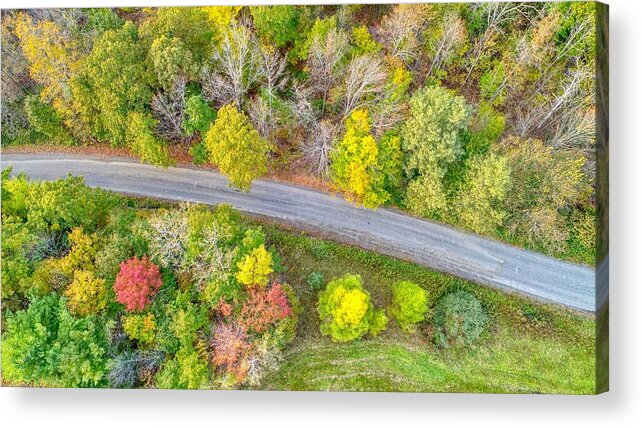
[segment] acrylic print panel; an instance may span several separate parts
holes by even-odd
[[[25,387],[219,389],[592,394],[608,390],[608,6],[592,2],[247,6],[2,10],[2,386]]]

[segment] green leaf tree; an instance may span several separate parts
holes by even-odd
[[[132,152],[139,156],[141,162],[147,163],[165,168],[173,165],[174,163],[169,154],[166,143],[154,135],[154,129],[156,125],[156,121],[148,114],[136,112],[130,112],[128,116],[129,122],[126,131],[126,141]]]
[[[300,33],[298,31],[300,14],[298,6],[288,5],[276,5],[272,6],[251,6],[250,9],[253,19],[253,23],[259,35],[264,41],[273,43],[277,47],[282,47],[296,39]]]
[[[116,147],[126,143],[126,133],[129,122],[128,113],[132,111],[143,111],[150,101],[152,94],[150,85],[151,77],[145,64],[146,51],[139,39],[136,24],[127,21],[120,29],[106,31],[96,41],[91,52],[82,63],[80,72],[72,78],[71,87],[76,105],[84,121],[93,131],[96,137],[107,139]]]
[[[459,135],[466,125],[469,115],[469,109],[463,97],[454,95],[451,91],[440,86],[428,86],[417,91],[410,99],[410,117],[403,126],[402,134],[403,138],[403,149],[409,154],[406,167],[408,175],[412,176],[424,174],[427,170],[436,169],[441,177],[445,174],[449,163],[456,161],[462,151]]]
[[[165,90],[171,90],[178,76],[183,75],[192,80],[196,78],[199,70],[199,66],[194,58],[192,53],[179,38],[162,35],[152,42],[149,52],[149,56],[159,85]]]
[[[510,171],[507,159],[496,154],[489,154],[485,156],[479,156],[472,159],[464,179],[464,183],[458,195],[455,208],[460,219],[465,226],[478,233],[491,233],[503,224],[505,216],[504,202],[508,193],[510,182]]]

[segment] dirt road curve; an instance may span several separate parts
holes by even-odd
[[[2,155],[2,169],[12,164],[14,173],[23,171],[33,178],[49,180],[70,174],[84,176],[87,185],[129,194],[211,204],[226,202],[243,211],[269,217],[305,230],[330,236],[336,240],[407,260],[479,283],[509,291],[524,293],[545,301],[550,301],[592,313],[595,308],[595,270],[588,267],[560,261],[438,224],[421,220],[386,209],[371,210],[358,208],[338,197],[282,183],[259,180],[254,183],[249,193],[240,192],[228,187],[226,178],[214,172],[183,168],[171,168],[167,171],[121,159],[82,158],[64,154],[22,155]]]

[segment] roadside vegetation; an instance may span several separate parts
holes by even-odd
[[[85,187],[81,178],[70,177],[52,182],[31,182],[24,176],[9,178],[10,169],[2,173],[2,377],[5,385],[137,388],[228,388],[555,393],[585,394],[594,392],[594,317],[508,294],[426,269],[417,265],[285,229],[268,222],[251,219],[226,206],[176,205],[145,199],[135,199]]]
[[[267,174],[338,191],[354,203],[371,208],[389,206],[561,258],[593,265],[595,260],[594,133],[595,10],[592,2],[305,6],[254,6],[7,10],[2,15],[2,147],[83,147],[126,152],[144,162],[168,168],[179,160],[215,167],[240,189],[250,190],[252,181]]]

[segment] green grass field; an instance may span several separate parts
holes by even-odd
[[[266,378],[261,387],[265,389],[374,391],[425,391],[589,394],[595,391],[594,370],[594,320],[591,316],[570,311],[555,305],[543,304],[444,275],[407,262],[289,231],[264,222],[271,245],[275,246],[283,257],[283,276],[294,288],[303,306],[297,337],[286,352],[279,370]],[[427,322],[414,334],[403,333],[392,320],[386,331],[376,339],[367,339],[347,344],[336,344],[320,334],[316,306],[318,291],[307,283],[311,272],[323,273],[324,282],[348,272],[360,274],[377,307],[388,307],[391,297],[391,284],[402,279],[415,281],[428,291],[431,307],[446,292],[457,289],[465,289],[474,293],[483,303],[490,316],[489,327],[477,344],[469,348],[443,350],[435,347],[431,340],[430,313]]]

